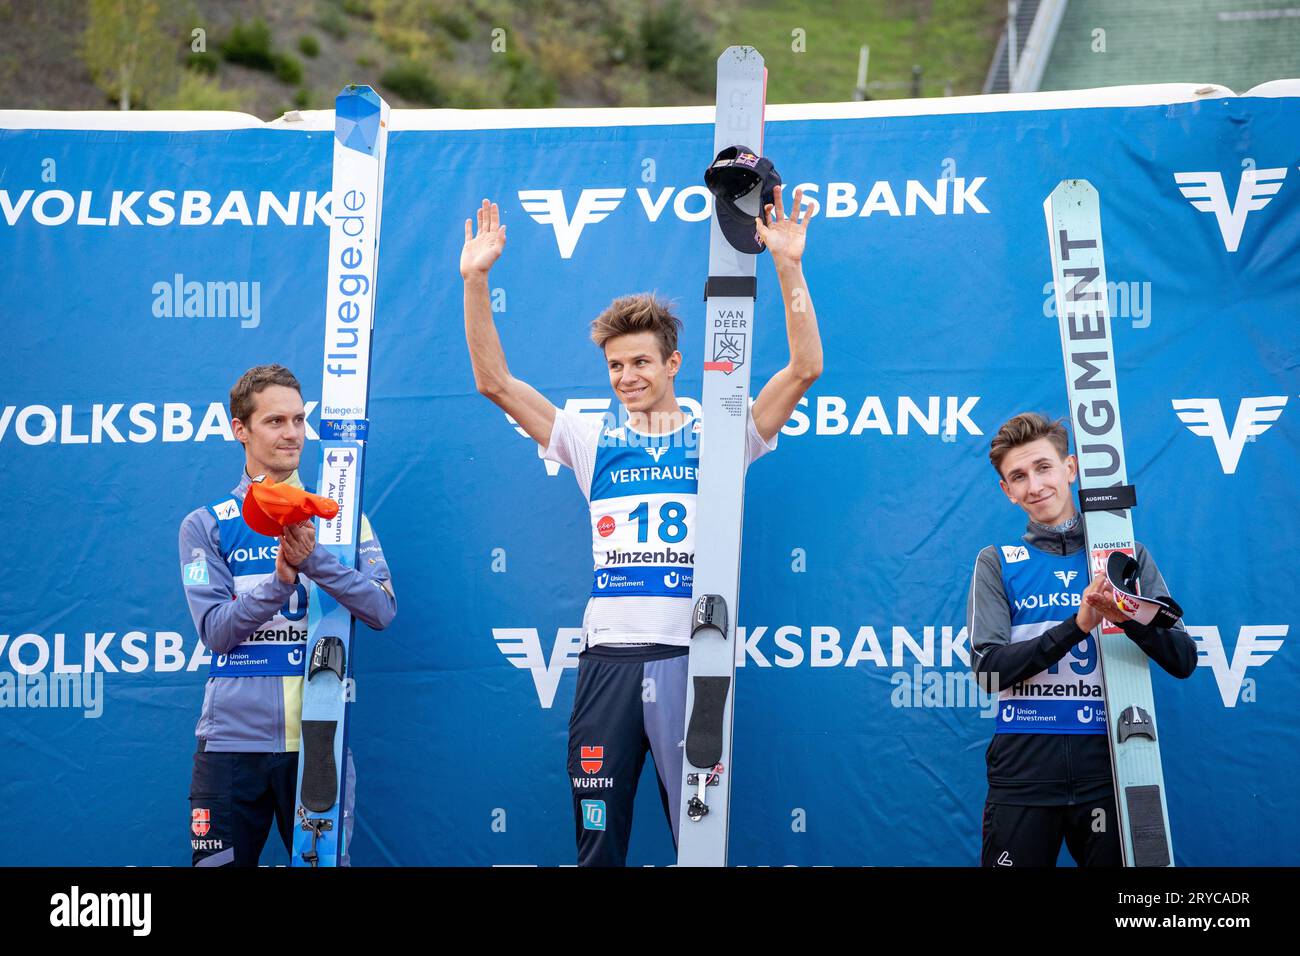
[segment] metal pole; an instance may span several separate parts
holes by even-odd
[[[869,55],[869,46],[864,44],[860,48],[857,78],[854,94],[855,100],[862,101],[867,99],[867,82]]]

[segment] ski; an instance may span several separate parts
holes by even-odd
[[[1127,479],[1108,301],[1098,193],[1087,180],[1062,180],[1044,203],[1073,435],[1079,468],[1080,504],[1085,530],[1091,576],[1106,575],[1108,555],[1117,552],[1136,557],[1130,509],[1136,505],[1136,494]],[[1102,669],[1105,714],[1125,866],[1170,866],[1173,862],[1152,687],[1146,654],[1118,628],[1104,621],[1094,633]]]
[[[339,512],[332,520],[317,519],[317,541],[348,567],[355,567],[361,516],[368,406],[371,349],[389,107],[369,86],[348,86],[336,98],[329,251],[320,427],[321,462],[317,492],[338,502]],[[352,638],[356,624],[349,611],[321,589],[311,585],[301,713],[301,739],[292,866],[337,866],[347,858],[348,830],[344,815],[348,718],[348,704],[352,698]]]
[[[689,657],[683,770],[677,862],[684,866],[725,866],[727,861],[737,616],[749,395],[756,291],[756,256],[736,249],[723,234],[716,197],[710,231],[709,271],[705,289],[706,319],[693,596],[694,604]],[[730,161],[752,166],[762,154],[766,75],[763,58],[752,47],[732,46],[718,59],[714,152],[721,160],[723,151],[737,146]],[[759,186],[734,201],[749,216],[759,215]]]

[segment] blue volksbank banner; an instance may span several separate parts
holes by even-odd
[[[1175,854],[1179,865],[1298,864],[1300,801],[1291,769],[1300,760],[1293,517],[1300,483],[1300,109],[1295,98],[1226,97],[1134,107],[1050,108],[887,117],[870,113],[769,121],[765,148],[786,180],[819,202],[804,263],[825,344],[825,373],[747,480],[731,846],[733,864],[972,865],[978,861],[985,758],[998,707],[969,684],[965,599],[976,553],[987,544],[1019,546],[1024,517],[999,490],[986,451],[997,425],[1019,410],[1067,413],[1042,202],[1061,178],[1087,177],[1100,193],[1137,538],[1153,553],[1201,649],[1197,673],[1180,683],[1153,667]],[[229,386],[248,366],[279,360],[301,377],[315,439],[320,382],[332,130],[288,127],[193,131],[0,129],[0,253],[6,262],[0,476],[11,531],[0,591],[0,864],[188,864],[193,836],[187,798],[195,729],[209,663],[186,610],[176,543],[180,519],[235,487],[243,464],[224,409]],[[540,128],[412,129],[397,121],[389,143],[365,503],[393,571],[399,616],[385,633],[358,630],[351,743],[358,771],[356,864],[569,864],[576,858],[565,745],[583,608],[592,586],[589,516],[576,483],[475,390],[464,340],[458,257],[465,218],[485,196],[500,203],[511,241],[490,279],[496,321],[513,371],[563,408],[601,415],[613,397],[586,325],[615,295],[653,289],[677,301],[685,327],[680,395],[699,397],[711,125],[695,114],[683,125],[563,125]],[[755,389],[786,361],[786,341],[775,274],[760,260]],[[665,865],[675,857],[649,770],[643,779],[629,863]],[[263,861],[285,862],[273,836]]]

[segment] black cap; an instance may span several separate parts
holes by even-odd
[[[1116,602],[1125,613],[1142,624],[1153,624],[1159,627],[1174,627],[1183,614],[1182,609],[1172,597],[1145,597],[1139,594],[1139,583],[1140,571],[1138,563],[1132,556],[1120,551],[1109,553],[1105,569],[1108,582],[1115,593]]]
[[[715,198],[714,206],[720,229],[731,246],[742,253],[758,254],[765,248],[759,239],[754,222],[755,216],[742,211],[735,202],[756,189],[761,189],[758,216],[762,216],[763,209],[774,200],[774,188],[782,183],[780,176],[771,162],[742,144],[723,149],[705,173],[705,183]]]

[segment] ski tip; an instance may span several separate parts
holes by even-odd
[[[1051,196],[1072,194],[1076,195],[1090,193],[1096,193],[1096,189],[1088,179],[1062,179],[1052,191]]]
[[[343,146],[365,153],[373,153],[381,128],[386,128],[389,110],[388,104],[370,86],[349,84],[336,96],[335,113],[335,129],[337,141]]]
[[[370,104],[373,109],[387,106],[380,95],[370,86],[362,84],[347,84],[336,97],[336,105],[346,99],[363,102]]]
[[[733,45],[725,49],[718,59],[719,63],[730,60],[745,61],[755,57],[762,64],[762,57],[759,53],[756,48],[746,45]]]

